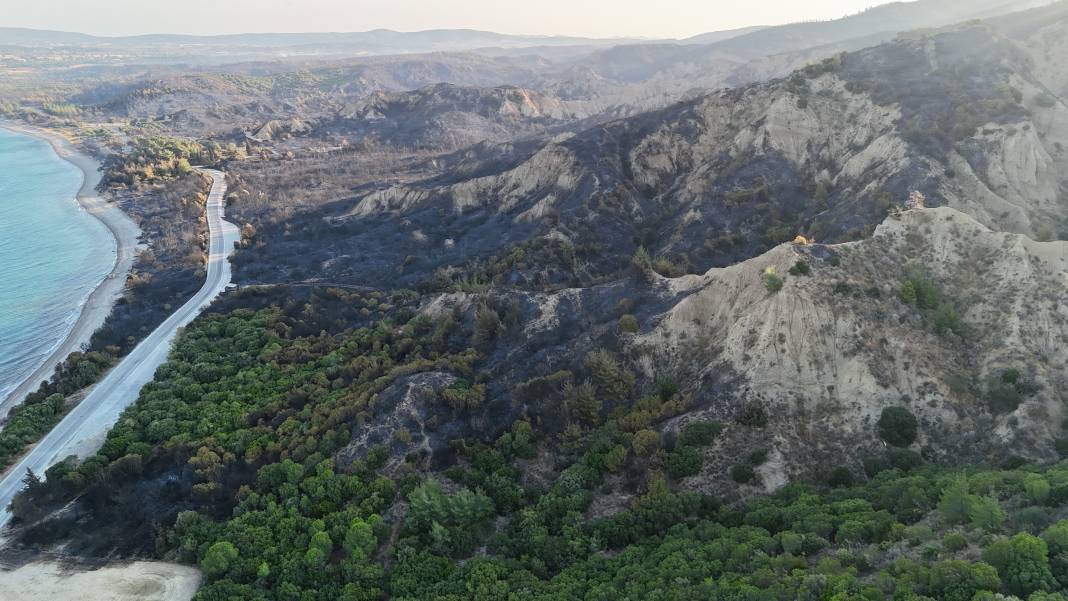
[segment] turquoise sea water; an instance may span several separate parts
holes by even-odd
[[[76,195],[82,183],[82,174],[76,167],[57,156],[46,141],[0,129],[0,399],[4,398],[39,366],[70,332],[87,297],[110,271],[115,261],[116,242],[107,228],[78,205]]]

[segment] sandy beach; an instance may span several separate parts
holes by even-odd
[[[57,563],[39,562],[25,565],[11,571],[0,570],[0,599],[7,601],[187,601],[193,597],[201,581],[201,574],[193,567],[157,562],[139,562],[111,565],[96,569],[85,569]]]
[[[73,143],[61,133],[20,123],[0,120],[0,128],[42,139],[48,142],[59,157],[76,166],[83,174],[82,185],[77,195],[77,199],[82,208],[98,219],[109,229],[116,241],[116,261],[110,273],[92,292],[82,307],[79,317],[66,337],[34,372],[6,398],[0,399],[0,420],[4,419],[12,408],[20,403],[43,382],[51,377],[55,369],[70,353],[84,349],[97,329],[102,326],[119,296],[123,293],[128,275],[139,251],[138,240],[141,233],[136,223],[120,209],[99,196],[95,190],[101,179],[99,162],[76,149]]]

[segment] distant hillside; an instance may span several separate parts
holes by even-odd
[[[683,43],[690,44],[712,44],[765,29],[768,26],[754,26],[730,30],[712,32],[696,35],[679,41]]]
[[[15,28],[0,28],[0,45],[31,46],[62,46],[69,45],[118,47],[123,48],[147,48],[163,46],[185,46],[275,49],[299,49],[305,51],[343,51],[349,53],[381,55],[471,50],[486,47],[510,48],[532,46],[601,46],[637,42],[627,38],[601,39],[561,36],[535,36],[511,35],[466,29],[405,32],[382,29],[360,32],[288,33],[256,33],[204,36],[173,34],[152,34],[133,36],[95,36],[77,33]]]
[[[334,131],[341,132],[369,148],[394,146],[431,150],[455,150],[486,141],[504,142],[526,133],[534,133],[553,125],[565,123],[580,117],[566,103],[533,91],[513,86],[489,88],[461,87],[449,84],[438,84],[412,92],[375,93],[368,99],[345,109],[337,120],[325,126]]]
[[[708,34],[684,40],[685,44],[663,43],[617,46],[598,50],[573,65],[576,70],[588,69],[600,76],[628,82],[639,82],[661,75],[670,75],[680,78],[700,77],[705,69],[721,70],[724,62],[729,64],[816,47],[841,44],[849,40],[869,38],[883,34],[887,39],[897,32],[951,25],[955,23],[1048,5],[1052,0],[974,0],[967,2],[952,0],[918,0],[914,2],[898,2],[876,7],[859,14],[840,19]]]
[[[896,2],[876,7],[855,15],[835,20],[801,23],[769,28],[719,42],[717,50],[759,56],[837,42],[876,33],[946,26],[972,19],[980,19],[1015,11],[1020,11],[1052,4],[1051,0],[970,0],[963,2],[956,0],[919,0],[911,2]]]

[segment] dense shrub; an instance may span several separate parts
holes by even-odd
[[[1010,413],[1016,410],[1025,399],[1036,394],[1039,390],[1033,383],[1024,379],[1018,370],[1008,369],[998,375],[991,377],[987,384],[985,395],[990,410],[996,414]]]
[[[638,321],[634,315],[626,314],[619,318],[618,324],[619,330],[626,333],[637,333],[639,330],[639,325]]]
[[[685,446],[707,446],[711,444],[722,430],[722,426],[719,422],[713,421],[696,421],[688,424],[683,428],[679,438],[679,444]]]
[[[756,478],[756,473],[752,466],[747,463],[742,463],[734,466],[730,469],[730,477],[736,482],[740,484],[745,484],[752,483]]]
[[[796,276],[806,276],[811,275],[811,267],[805,260],[799,260],[789,269],[788,274]]]
[[[763,282],[765,287],[769,293],[774,294],[779,292],[783,289],[785,282],[784,278],[782,276],[778,275],[774,267],[768,267],[763,274]]]
[[[884,408],[877,424],[880,438],[889,444],[899,447],[907,447],[914,443],[917,437],[918,427],[918,422],[915,416],[907,408],[895,406]]]
[[[831,471],[827,479],[827,482],[830,487],[835,488],[849,487],[854,485],[855,481],[852,471],[844,467],[837,467]]]
[[[997,540],[982,551],[983,559],[996,568],[1006,589],[1013,594],[1023,597],[1037,591],[1048,591],[1053,589],[1056,583],[1050,570],[1047,545],[1043,540],[1028,534],[1021,533],[1010,538]]]
[[[757,428],[762,428],[768,425],[768,416],[766,410],[761,404],[755,402],[751,402],[744,405],[739,412],[737,418],[738,423],[745,426]]]
[[[703,464],[703,455],[699,448],[688,446],[683,446],[676,449],[670,456],[668,466],[668,472],[670,476],[676,480],[696,475],[701,471]]]

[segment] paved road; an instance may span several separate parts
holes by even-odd
[[[213,181],[207,204],[207,213],[210,241],[206,280],[199,292],[147,337],[98,383],[78,405],[18,463],[6,472],[0,482],[0,528],[11,518],[7,508],[14,496],[22,487],[22,481],[28,469],[40,476],[49,467],[69,456],[87,457],[99,449],[109,428],[116,422],[124,409],[136,401],[141,388],[152,379],[157,367],[165,361],[178,329],[188,324],[219,294],[231,283],[231,271],[228,257],[239,237],[238,227],[224,220],[225,176],[219,171],[203,170]]]

